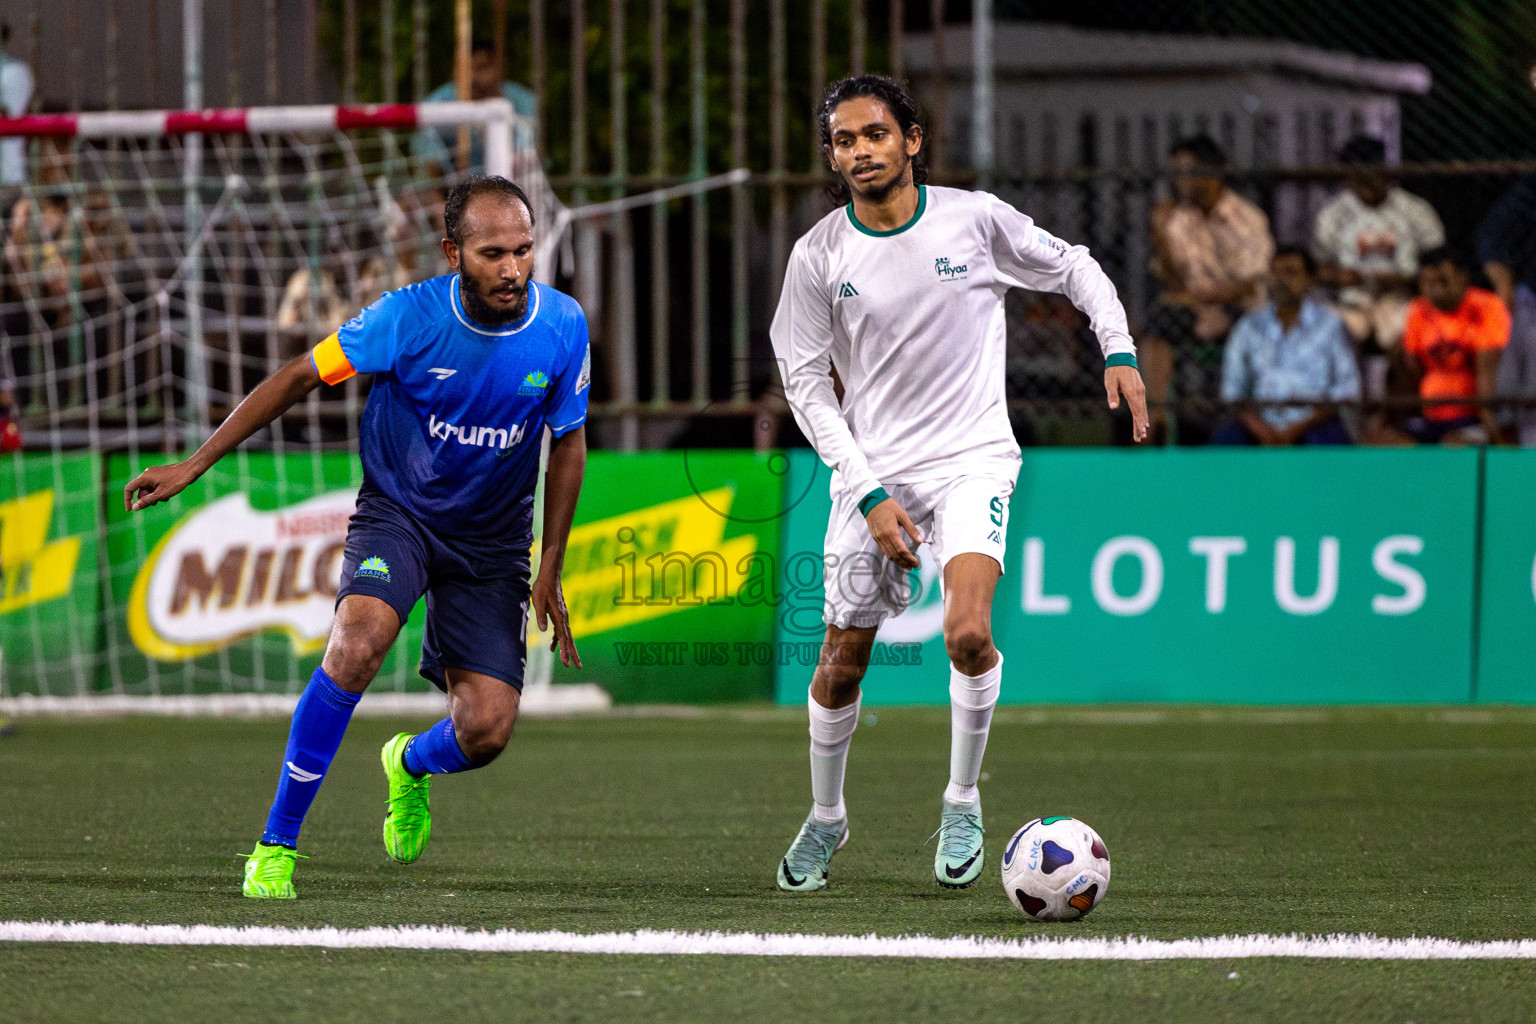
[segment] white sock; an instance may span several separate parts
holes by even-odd
[[[1003,657],[998,651],[998,660],[992,668],[978,676],[966,676],[952,665],[950,685],[952,724],[950,780],[944,794],[944,800],[953,804],[979,803],[978,783],[992,716],[999,695]]]
[[[813,813],[817,820],[830,823],[846,818],[843,790],[847,758],[852,736],[858,722],[862,696],[849,706],[835,710],[823,707],[812,697],[808,696],[811,774],[814,805]]]

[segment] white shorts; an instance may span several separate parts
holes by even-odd
[[[940,481],[887,485],[887,492],[903,507],[923,537],[928,552],[918,551],[919,558],[933,558],[941,580],[946,561],[964,552],[990,555],[1003,568],[1009,505],[1017,471],[1017,465],[968,473]],[[825,539],[824,576],[825,592],[823,622],[842,628],[874,628],[905,610],[912,596],[908,570],[901,569],[885,557],[871,536],[857,499],[844,491],[835,497]]]

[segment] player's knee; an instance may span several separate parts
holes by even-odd
[[[350,597],[344,598],[331,632],[323,663],[324,670],[341,688],[353,692],[363,692],[378,672],[399,630],[400,622],[394,611],[381,601]]]
[[[856,662],[840,664],[822,664],[817,667],[815,680],[820,691],[818,699],[825,697],[823,704],[828,707],[842,707],[851,702],[857,696],[862,679],[866,671],[865,666]]]
[[[512,718],[493,718],[489,716],[476,716],[463,723],[455,722],[455,735],[466,758],[477,766],[486,764],[495,759],[506,747],[510,741],[513,725]]]
[[[341,688],[354,692],[360,692],[365,689],[378,672],[389,649],[392,637],[382,639],[359,632],[346,635],[334,636],[326,651],[324,666],[327,673]]]
[[[982,622],[961,622],[945,630],[945,641],[946,651],[951,662],[961,673],[968,675],[978,675],[985,671],[993,649],[993,641],[989,628]]]
[[[451,709],[456,738],[464,755],[477,767],[495,760],[509,743],[517,715],[519,693],[510,686],[493,681],[495,686],[485,686],[452,700]]]

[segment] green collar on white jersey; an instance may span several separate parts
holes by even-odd
[[[846,207],[848,217],[853,226],[862,233],[875,237],[887,237],[901,233],[915,225],[922,216],[925,210],[927,199],[926,186],[921,184],[917,186],[919,194],[918,204],[913,215],[904,225],[888,230],[874,230],[860,223],[855,214],[852,201]]]

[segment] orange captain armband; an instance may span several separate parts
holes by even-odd
[[[340,344],[338,335],[333,333],[313,349],[311,353],[312,362],[321,379],[328,385],[335,385],[355,375],[357,372],[346,356]]]

